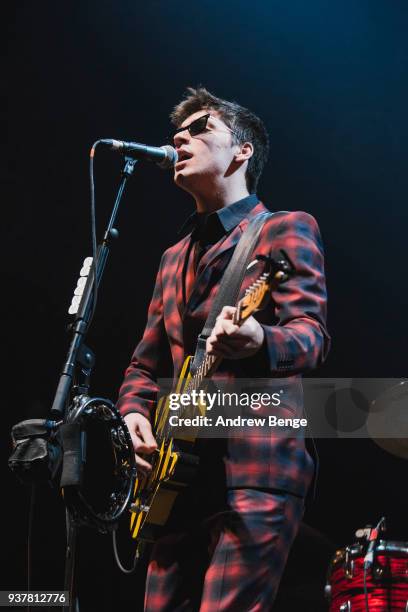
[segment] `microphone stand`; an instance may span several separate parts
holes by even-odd
[[[75,320],[70,329],[72,336],[65,363],[64,363],[52,406],[51,411],[53,418],[66,422],[73,391],[83,395],[89,390],[90,376],[95,359],[93,352],[83,343],[93,314],[94,282],[99,288],[110,248],[111,238],[118,238],[118,233],[114,226],[122,196],[128,179],[132,176],[137,160],[125,156],[125,163],[122,173],[122,177],[109,222],[102,241],[97,250],[97,256],[87,280]],[[79,606],[78,599],[75,595],[74,579],[75,567],[75,553],[78,525],[67,507],[66,512],[66,522],[67,538],[65,564],[64,590],[69,592],[69,612],[79,612]],[[76,384],[78,376],[82,377],[81,383]]]
[[[72,338],[65,364],[64,364],[51,409],[52,416],[57,419],[63,418],[66,414],[67,403],[72,385],[79,352],[86,334],[92,313],[93,307],[94,276],[96,271],[96,284],[99,288],[109,252],[111,239],[118,237],[118,233],[114,226],[120,202],[128,179],[132,174],[137,160],[125,156],[125,165],[122,171],[122,178],[108,225],[102,242],[97,251],[97,258],[88,277],[74,324],[72,326]],[[93,364],[90,355],[88,359],[91,368]]]

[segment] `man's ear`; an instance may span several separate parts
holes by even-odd
[[[238,162],[242,162],[247,160],[251,158],[253,154],[254,150],[252,143],[248,142],[238,145],[239,146],[239,150],[235,156],[235,161]]]

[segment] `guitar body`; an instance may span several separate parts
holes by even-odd
[[[170,412],[168,396],[163,396],[158,402],[155,413],[154,428],[154,435],[158,441],[162,440],[157,451],[152,460],[152,471],[147,475],[138,474],[135,484],[133,496],[134,500],[130,507],[131,515],[130,527],[132,538],[148,541],[154,541],[161,527],[166,523],[178,495],[189,484],[196,473],[198,465],[198,458],[192,453],[195,440],[195,436],[168,437],[164,434]],[[193,357],[189,355],[185,360],[174,392],[180,394],[185,393],[191,380],[190,367]],[[205,410],[205,406],[201,406],[200,411]]]

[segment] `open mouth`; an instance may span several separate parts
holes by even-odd
[[[178,156],[178,160],[176,164],[176,165],[180,163],[180,162],[184,162],[191,158],[192,156],[193,155],[189,152],[182,149],[179,149],[177,152]]]

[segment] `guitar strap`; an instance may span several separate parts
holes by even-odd
[[[236,247],[232,257],[223,275],[219,289],[210,309],[207,319],[201,332],[198,337],[196,349],[193,361],[190,370],[193,376],[197,368],[204,358],[206,350],[206,340],[210,335],[215,324],[216,319],[225,305],[235,306],[237,301],[246,270],[251,258],[254,247],[264,224],[273,214],[269,212],[263,212],[252,218],[243,233]]]

